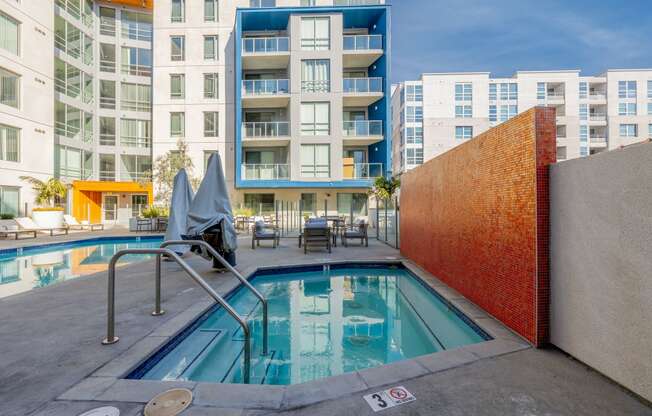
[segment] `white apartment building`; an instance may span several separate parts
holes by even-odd
[[[122,0],[102,1],[82,0],[28,1],[0,0],[0,72],[2,76],[2,103],[0,107],[0,124],[2,141],[0,158],[1,212],[16,215],[29,213],[34,204],[32,188],[19,176],[32,176],[42,180],[57,177],[69,185],[67,209],[80,220],[89,219],[94,222],[125,222],[148,204],[152,197],[151,185],[143,185],[151,168],[151,47],[152,33],[151,0]]]
[[[424,73],[419,81],[407,81],[397,85],[392,97],[393,139],[393,172],[398,173],[411,169],[531,107],[539,105],[556,107],[557,116],[557,160],[581,157],[652,138],[652,69],[637,69],[619,70],[613,69],[599,76],[582,76],[579,70],[549,71],[518,71],[512,78],[492,78],[488,72],[459,73]]]

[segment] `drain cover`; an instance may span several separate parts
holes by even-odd
[[[111,406],[104,406],[106,407],[101,407],[90,410],[79,415],[80,416],[117,416],[121,415],[119,409]]]
[[[149,401],[145,407],[144,412],[144,416],[174,416],[179,414],[189,406],[192,400],[192,392],[187,389],[177,388],[179,389],[172,389],[161,393]]]

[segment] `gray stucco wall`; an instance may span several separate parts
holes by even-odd
[[[652,143],[645,143],[584,158],[559,163],[551,167],[550,184],[551,224],[551,341],[563,350],[648,400],[652,400]]]

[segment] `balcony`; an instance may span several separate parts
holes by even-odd
[[[151,176],[149,172],[136,172],[125,170],[120,171],[120,180],[127,182],[136,182],[151,181]]]
[[[242,67],[247,70],[268,69],[284,69],[288,67],[290,54],[289,51],[289,37],[258,37],[254,38],[242,38]]]
[[[242,180],[288,180],[290,176],[289,173],[289,164],[244,164],[242,167]]]
[[[150,66],[134,64],[122,64],[122,74],[125,74],[137,76],[150,77],[152,74],[152,67]]]
[[[345,78],[343,81],[343,102],[344,106],[366,107],[383,98],[383,78],[377,77],[373,78]]]
[[[607,120],[607,116],[606,113],[591,113],[589,117],[590,124],[595,125],[606,125]]]
[[[345,35],[343,38],[343,63],[344,67],[352,68],[369,67],[378,59],[383,55],[383,35]]]
[[[353,163],[353,158],[343,158],[343,179],[347,180],[371,179],[379,177],[383,175],[383,163]]]
[[[561,103],[565,102],[565,92],[562,90],[548,90],[546,94],[546,99],[548,103]]]
[[[114,182],[116,179],[116,175],[114,170],[102,170],[100,171],[99,172],[99,180],[101,181],[105,181]]]
[[[148,149],[151,148],[151,139],[147,137],[125,136],[123,135],[120,139],[120,143],[122,146]]]
[[[343,121],[343,127],[344,145],[370,145],[383,140],[383,125],[381,120],[357,120],[355,121]]]
[[[242,108],[260,108],[287,107],[290,98],[289,89],[289,79],[264,79],[260,80],[242,80]]]
[[[334,6],[358,6],[375,5],[379,5],[384,3],[380,0],[334,0],[333,3]]]
[[[600,101],[606,103],[606,100],[607,98],[605,93],[597,93],[591,92],[589,95],[589,99],[592,101]]]
[[[606,147],[607,145],[607,139],[605,135],[591,135],[590,137],[590,141],[591,147]]]
[[[289,144],[290,136],[289,131],[290,129],[289,122],[285,121],[274,121],[272,122],[244,122],[242,126],[243,146],[253,147],[264,146],[286,146]]]

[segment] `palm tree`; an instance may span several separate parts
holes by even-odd
[[[380,199],[387,200],[391,199],[400,186],[400,181],[397,177],[393,177],[389,179],[383,176],[376,178],[371,193]]]
[[[35,203],[42,206],[51,206],[60,199],[64,198],[67,192],[67,188],[62,182],[55,178],[51,178],[47,181],[43,181],[33,177],[27,176],[21,176],[20,179],[30,183],[36,192]]]

